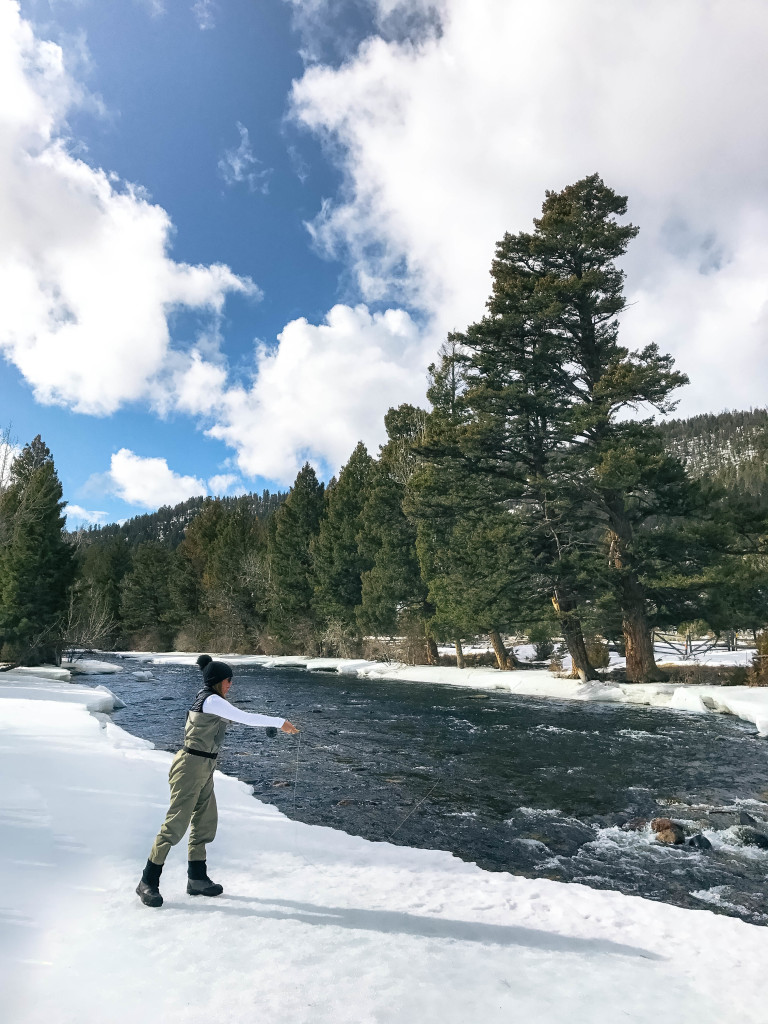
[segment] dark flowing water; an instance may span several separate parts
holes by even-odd
[[[768,925],[768,851],[746,844],[738,813],[748,810],[768,836],[768,741],[758,738],[753,727],[728,716],[690,714],[612,704],[558,702],[424,684],[370,681],[302,670],[238,667],[229,700],[244,709],[289,718],[302,729],[294,816],[301,821],[329,826],[371,839],[449,851],[486,869],[583,883],[689,907],[706,908]],[[201,684],[198,670],[184,665],[146,666],[126,659],[123,674],[103,679],[128,705],[113,715],[117,724],[171,752],[180,747],[185,714]],[[297,746],[293,737],[267,738],[263,730],[230,725],[218,768],[252,785],[255,795],[293,817]],[[689,835],[704,830],[714,847],[706,851],[657,843],[649,828],[626,827],[659,815],[685,821]],[[131,670],[151,667],[153,680],[136,680]]]

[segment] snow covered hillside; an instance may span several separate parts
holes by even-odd
[[[109,690],[0,675],[0,840],[4,857],[1,945],[3,1020],[11,1024],[133,1024],[151,1014],[171,1023],[279,1021],[289,1024],[491,1023],[521,1020],[550,1024],[615,1021],[655,1022],[662,1016],[684,1024],[764,1023],[764,978],[768,930],[703,911],[687,911],[613,892],[484,872],[445,853],[374,844],[333,830],[295,823],[253,798],[244,783],[217,776],[221,828],[208,858],[212,876],[225,885],[225,896],[211,901],[185,896],[185,851],[173,850],[162,879],[165,907],[153,911],[141,905],[133,891],[154,834],[166,808],[168,755],[114,727],[107,715]]]

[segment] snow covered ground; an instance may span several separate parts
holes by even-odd
[[[609,680],[583,683],[578,680],[559,678],[544,668],[501,673],[494,668],[469,668],[417,666],[369,661],[361,659],[216,655],[234,666],[257,665],[270,668],[295,667],[316,671],[334,672],[363,679],[383,679],[430,683],[501,691],[526,696],[571,700],[629,703],[697,713],[713,712],[731,714],[754,724],[761,736],[768,736],[768,687],[701,685],[671,683],[649,684],[624,684]],[[198,654],[121,652],[121,656],[153,664],[174,663],[194,665]],[[725,652],[719,651],[705,656],[697,663],[718,664],[745,664],[752,655],[749,651]]]
[[[149,846],[166,808],[168,767],[172,757],[116,727],[107,717],[108,691],[4,672],[0,677],[0,847],[4,863],[0,916],[0,982],[3,1024],[132,1024],[149,1016],[177,1024],[278,1021],[288,1024],[502,1024],[522,1020],[538,1024],[595,1024],[620,1020],[649,1023],[665,1018],[684,1024],[765,1024],[765,964],[768,930],[705,911],[693,911],[586,887],[485,872],[444,852],[404,849],[290,821],[274,807],[256,801],[244,783],[216,774],[221,829],[209,856],[211,875],[225,885],[225,897],[208,901],[185,896],[185,851],[173,850],[161,882],[166,903],[160,911],[143,907],[133,892]]]

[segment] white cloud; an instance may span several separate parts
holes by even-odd
[[[63,135],[65,114],[84,94],[66,72],[61,47],[37,39],[28,22],[21,19],[17,3],[0,3],[0,222],[4,226],[0,238],[0,351],[19,368],[41,403],[64,405],[84,413],[109,414],[125,403],[146,397],[164,373],[171,349],[168,315],[181,307],[220,314],[228,292],[256,293],[254,286],[222,265],[192,266],[174,261],[169,255],[172,225],[166,211],[150,202],[141,190],[73,156]]]
[[[218,161],[218,169],[225,183],[230,186],[240,183],[246,183],[250,191],[267,194],[269,190],[269,178],[272,173],[271,169],[263,168],[262,163],[253,153],[247,128],[241,123],[237,121],[236,126],[240,136],[240,143],[236,148],[225,151],[224,156]]]
[[[110,471],[108,475],[111,488],[116,495],[130,504],[155,509],[163,505],[175,505],[190,497],[208,494],[204,481],[196,477],[180,475],[170,469],[166,459],[139,456],[126,447],[112,455]]]
[[[495,242],[507,231],[529,230],[547,189],[557,189],[597,170],[612,187],[630,196],[630,216],[642,229],[626,260],[628,296],[633,305],[625,320],[625,340],[633,346],[656,340],[693,379],[681,409],[688,412],[765,403],[768,363],[763,354],[768,336],[768,177],[768,78],[763,71],[768,38],[768,7],[761,1],[631,0],[619,5],[598,1],[442,0],[441,6],[378,0],[379,20],[433,8],[443,11],[441,29],[415,45],[373,38],[340,67],[310,66],[294,88],[295,117],[342,152],[347,184],[339,201],[326,205],[312,227],[319,244],[352,262],[364,298],[396,300],[427,312],[437,333],[464,326],[482,316]],[[321,2],[297,2],[310,16],[319,14]]]
[[[196,0],[192,7],[192,11],[198,26],[202,31],[210,30],[215,28],[215,6],[213,0]]]
[[[336,470],[346,461],[356,441],[362,438],[371,449],[383,439],[383,416],[389,407],[407,401],[422,402],[425,389],[424,367],[433,342],[424,342],[414,321],[401,309],[372,314],[366,307],[337,305],[330,311],[324,324],[314,325],[301,318],[286,325],[275,348],[257,347],[252,386],[228,386],[220,368],[195,356],[176,380],[177,392],[184,397],[184,410],[214,421],[207,432],[235,449],[239,469],[247,476],[260,475],[284,485],[291,483],[306,458]]]
[[[131,401],[147,401],[160,413],[179,411],[194,416],[235,451],[238,471],[290,483],[306,456],[337,470],[360,437],[372,447],[382,439],[382,417],[389,405],[423,398],[426,348],[414,321],[403,311],[372,314],[364,307],[336,306],[320,326],[298,319],[285,327],[275,347],[257,346],[250,385],[232,384],[217,329],[228,292],[256,290],[223,266],[192,267],[176,263],[167,255],[172,226],[166,212],[133,188],[73,157],[60,136],[66,113],[83,95],[65,70],[61,48],[37,40],[12,3],[0,10],[0,173],[0,216],[6,229],[0,240],[0,299],[3,311],[0,348],[20,368],[40,401],[59,403],[80,412],[106,414]],[[110,474],[92,480],[92,487],[115,491],[128,502],[151,508],[206,491],[204,480],[176,475],[162,458],[146,460],[125,448],[114,457]],[[178,305],[210,311],[214,328],[188,352],[172,348],[166,316]],[[229,182],[262,188],[265,172],[252,152],[246,127],[239,124],[240,146],[228,153],[221,170]],[[212,490],[220,490],[221,479],[211,481]]]
[[[107,519],[107,513],[103,511],[94,511],[88,510],[76,504],[68,503],[66,507],[66,516],[68,529],[73,529],[84,524],[91,525],[99,525]]]
[[[276,346],[257,344],[250,382],[233,383],[217,331],[227,293],[255,289],[225,267],[187,267],[168,257],[171,227],[167,214],[140,192],[74,158],[61,137],[64,115],[84,94],[64,70],[60,48],[37,40],[12,3],[0,8],[0,222],[8,227],[0,239],[1,346],[26,376],[40,399],[99,414],[136,399],[195,417],[234,451],[237,471],[289,484],[306,457],[335,471],[361,438],[373,449],[383,438],[382,415],[391,404],[424,402],[424,372],[445,333],[482,316],[495,242],[508,230],[529,229],[547,188],[559,188],[597,169],[616,190],[629,194],[631,218],[643,229],[627,260],[629,309],[623,334],[630,344],[659,341],[694,378],[683,411],[764,404],[768,374],[766,358],[768,255],[768,120],[768,78],[763,74],[768,8],[757,0],[696,2],[570,0],[367,0],[382,34],[338,67],[310,66],[293,91],[294,115],[341,157],[346,181],[340,197],[326,204],[312,227],[318,244],[350,261],[365,301],[408,307],[373,313],[366,305],[336,305],[321,324],[295,319],[282,330]],[[133,503],[153,507],[206,491],[205,481],[177,475],[163,459],[143,459],[125,448],[115,456],[108,484]],[[178,305],[210,311],[213,328],[192,350],[179,351],[170,344],[166,315]],[[258,190],[266,180],[244,125],[238,124],[240,143],[221,158],[224,180]],[[336,0],[294,0],[308,20],[321,23]],[[226,472],[207,481],[211,492],[233,488]],[[442,19],[440,32],[419,31],[437,11]]]
[[[221,474],[212,476],[208,481],[209,492],[214,495],[225,495],[235,484],[240,482],[237,474]]]
[[[0,436],[0,492],[10,484],[12,466],[21,451],[21,447],[9,440],[8,437],[10,430],[5,430]]]

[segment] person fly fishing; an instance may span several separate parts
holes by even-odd
[[[136,891],[143,904],[152,907],[162,906],[163,898],[159,891],[160,875],[171,847],[180,842],[189,827],[187,894],[213,897],[223,894],[223,886],[211,881],[207,874],[206,847],[215,838],[218,818],[213,779],[216,759],[229,722],[281,731],[292,736],[300,731],[288,720],[242,711],[225,700],[232,684],[233,669],[226,663],[214,660],[208,655],[201,655],[196,662],[203,672],[203,685],[187,715],[184,734],[184,744],[174,757],[169,773],[171,797],[168,812],[153,845]]]

